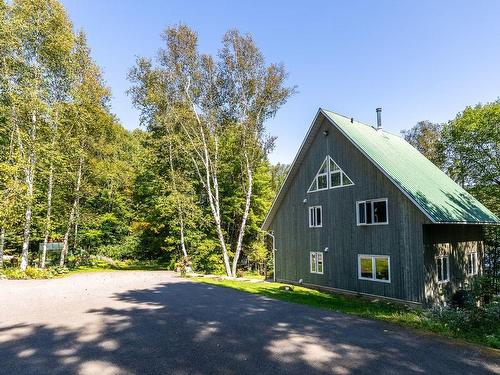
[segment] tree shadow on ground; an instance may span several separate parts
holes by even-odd
[[[102,323],[100,330],[89,333],[84,328],[77,330],[58,326],[30,325],[0,326],[0,373],[5,374],[178,374],[346,374],[350,373],[363,374],[419,374],[423,373],[444,374],[485,374],[498,371],[498,358],[483,355],[479,351],[466,347],[456,347],[434,338],[417,336],[395,326],[345,315],[269,299],[214,286],[175,279],[151,289],[133,290],[114,295],[113,299],[124,307],[110,307],[86,312]]]

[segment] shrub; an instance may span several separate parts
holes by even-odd
[[[44,269],[32,267],[28,267],[25,272],[21,271],[18,267],[14,268],[6,268],[0,271],[6,278],[11,279],[45,279],[52,278],[55,274],[52,269]]]
[[[437,321],[453,333],[468,337],[479,339],[482,341],[487,341],[492,347],[500,348],[500,304],[497,300],[483,307],[479,307],[459,308],[454,306],[444,307],[439,307],[429,311],[427,314],[430,321]]]
[[[139,236],[134,235],[130,235],[125,237],[122,243],[110,245],[102,246],[98,249],[97,253],[100,255],[119,260],[131,259],[135,259],[140,258],[139,253],[140,244],[140,240]]]

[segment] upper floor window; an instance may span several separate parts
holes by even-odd
[[[322,227],[322,206],[312,206],[314,207],[309,207],[309,227],[313,228],[316,227]]]
[[[375,199],[357,202],[357,225],[369,225],[388,224],[388,206],[387,208],[388,201],[386,197],[381,199]]]
[[[447,256],[438,256],[437,258],[436,256],[437,275],[437,279],[438,283],[445,283],[449,281],[449,257]]]
[[[477,256],[477,252],[472,252],[467,254],[467,259],[466,268],[467,266],[466,272],[468,276],[477,275],[478,271]]]
[[[345,173],[335,162],[330,156],[327,156],[323,162],[320,168],[308,190],[308,192],[313,192],[318,191],[345,186],[353,185],[354,183],[352,181]]]

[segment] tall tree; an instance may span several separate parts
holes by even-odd
[[[433,123],[429,121],[421,121],[408,130],[404,130],[401,132],[405,140],[419,151],[439,168],[443,168],[445,160],[444,147],[442,140],[442,131],[443,125],[441,124]]]
[[[189,156],[199,184],[203,187],[221,249],[224,266],[228,275],[235,276],[253,195],[253,175],[258,162],[265,157],[273,145],[273,138],[267,137],[264,124],[267,119],[271,118],[294,92],[294,88],[285,86],[286,74],[282,65],[266,65],[263,57],[250,35],[242,35],[234,29],[225,34],[217,62],[212,56],[200,54],[197,49],[197,35],[185,25],[166,29],[164,36],[166,47],[160,51],[159,67],[153,67],[152,62],[141,58],[129,76],[136,85],[131,91],[135,103],[142,111],[143,119],[151,125],[161,122],[168,127],[175,123],[177,128],[169,131],[178,131],[185,143],[185,151]],[[242,200],[237,217],[233,217],[234,224],[238,220],[236,240],[231,249],[224,229],[229,223],[223,223],[225,207],[221,207],[220,175],[223,169],[221,154],[222,142],[229,138],[227,132],[238,134],[239,147],[231,162],[239,164],[238,176],[233,176],[241,185]],[[230,252],[234,256],[231,263]]]
[[[62,6],[58,1],[53,0],[41,1],[17,0],[12,3],[10,11],[11,31],[15,39],[14,44],[15,48],[12,73],[9,79],[9,90],[12,94],[11,106],[12,110],[11,122],[16,134],[17,144],[22,160],[21,164],[24,172],[24,179],[26,187],[25,202],[25,218],[22,249],[21,269],[25,270],[28,264],[28,258],[35,193],[35,179],[39,156],[43,147],[43,140],[48,124],[47,120],[49,113],[51,80],[60,74],[61,68],[66,62],[63,50],[71,50],[71,26]]]
[[[448,162],[446,166],[450,175],[465,186],[479,185],[500,186],[500,100],[483,105],[479,104],[474,107],[468,107],[451,121],[446,124],[443,131],[443,139],[446,149]]]
[[[114,121],[109,111],[108,105],[110,92],[103,83],[101,73],[91,57],[85,34],[81,31],[76,38],[74,56],[74,74],[76,83],[72,89],[72,101],[68,108],[68,121],[66,125],[70,130],[70,146],[75,149],[74,160],[75,173],[72,203],[69,213],[60,258],[60,267],[64,266],[69,247],[69,237],[75,222],[81,196],[82,182],[84,175],[84,169],[90,158],[94,156],[100,144],[100,139],[107,128],[111,127]]]

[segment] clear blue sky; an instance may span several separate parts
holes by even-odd
[[[289,73],[289,84],[298,85],[299,91],[268,124],[269,132],[278,137],[276,148],[270,157],[273,162],[291,162],[318,108],[324,107],[368,123],[375,123],[375,107],[383,106],[383,127],[396,133],[423,119],[442,123],[452,118],[466,106],[497,99],[500,95],[500,1],[255,1],[219,1],[63,0],[75,27],[85,29],[95,59],[104,71],[104,76],[113,93],[112,109],[127,129],[138,127],[138,114],[125,92],[130,84],[126,78],[127,71],[134,63],[136,56],[154,56],[161,44],[160,33],[166,26],[184,22],[198,32],[201,52],[216,53],[223,33],[231,27],[251,33],[269,62],[283,62]]]

